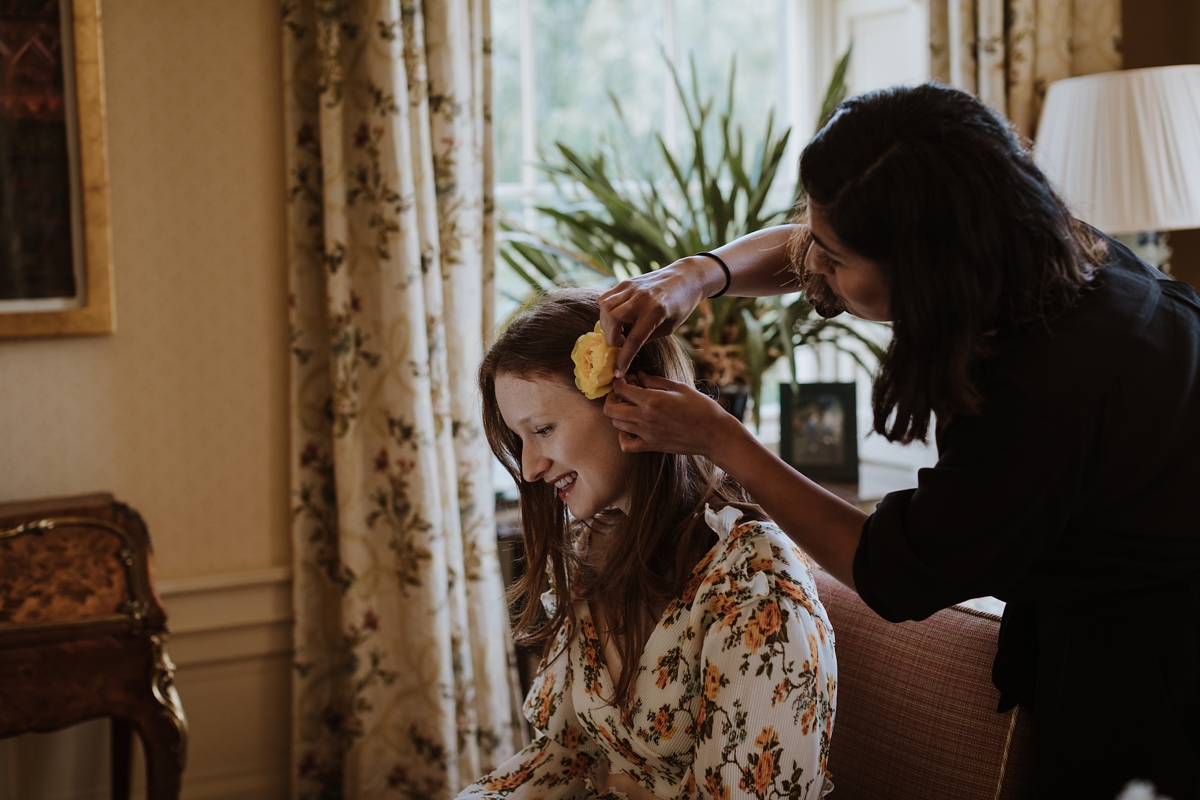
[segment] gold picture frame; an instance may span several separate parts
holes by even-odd
[[[16,310],[7,310],[0,301],[0,338],[45,337],[112,333],[116,328],[109,201],[109,182],[101,27],[100,0],[59,0],[64,103],[70,165],[71,247],[75,273],[75,296],[62,302],[71,307],[24,309],[18,302]]]

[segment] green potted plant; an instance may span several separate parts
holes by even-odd
[[[501,258],[535,290],[563,284],[614,280],[660,268],[684,256],[716,248],[743,235],[786,221],[790,208],[768,209],[769,193],[783,159],[791,129],[775,132],[773,113],[768,115],[765,134],[748,149],[741,127],[732,125],[734,69],[730,70],[725,108],[713,115],[714,98],[702,98],[693,63],[691,96],[674,76],[689,128],[687,154],[672,153],[660,133],[654,136],[665,167],[665,176],[642,173],[630,180],[617,173],[602,153],[584,157],[562,143],[555,143],[561,162],[541,165],[558,186],[562,202],[537,208],[555,221],[554,239],[523,229],[503,217]],[[677,333],[695,361],[698,379],[716,383],[729,409],[741,418],[737,405],[749,397],[757,425],[764,372],[779,358],[786,356],[795,383],[794,350],[828,341],[869,370],[860,348],[877,358],[883,352],[877,343],[844,321],[822,319],[802,295],[791,299],[722,297],[704,300]],[[822,104],[821,119],[825,120],[846,94],[845,76],[850,53],[840,58]],[[801,188],[798,182],[791,196],[799,201]]]

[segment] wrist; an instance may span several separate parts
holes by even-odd
[[[697,453],[728,472],[726,465],[720,462],[728,459],[731,444],[737,443],[749,431],[744,424],[716,402],[710,398],[712,417],[702,428],[710,433],[704,437],[705,445],[702,452]]]
[[[681,266],[696,283],[700,299],[709,298],[721,292],[726,285],[726,274],[720,263],[712,257],[697,254],[681,259]]]
[[[704,456],[740,484],[744,486],[748,465],[754,463],[754,453],[763,447],[746,426],[723,409],[720,410],[722,418],[715,426],[715,433],[707,440],[712,444]]]

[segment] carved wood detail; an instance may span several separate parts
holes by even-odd
[[[130,732],[137,731],[143,743],[147,768],[148,800],[177,800],[187,753],[187,725],[180,698],[174,686],[174,667],[165,649],[168,632],[165,612],[151,582],[151,546],[146,528],[139,514],[105,494],[0,506],[0,710],[0,738],[30,731],[48,732],[100,716],[113,718],[113,797],[128,797]]]

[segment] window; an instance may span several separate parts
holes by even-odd
[[[792,127],[789,149],[775,187],[780,208],[789,203],[800,149],[814,131],[817,115],[836,60],[854,42],[847,82],[852,93],[904,82],[921,82],[929,77],[928,0],[567,0],[492,0],[497,209],[525,229],[550,229],[534,207],[553,199],[553,188],[536,163],[559,160],[556,141],[588,156],[605,147],[635,173],[637,167],[653,169],[658,154],[651,134],[661,130],[669,149],[678,145],[686,123],[668,64],[675,63],[680,79],[690,86],[690,64],[694,61],[701,94],[723,102],[731,62],[736,58],[735,117],[749,136],[761,136],[769,109],[774,109],[776,125]],[[860,442],[862,496],[877,496],[915,483],[915,470],[934,461],[929,449],[895,447],[875,435]],[[869,428],[869,380],[847,359],[830,352],[819,359],[809,354],[798,364],[802,381],[859,379],[860,428]],[[520,297],[526,285],[498,261],[497,280],[500,290]]]
[[[736,109],[738,121],[753,131],[763,126],[768,109],[775,106],[782,122],[795,124],[789,115],[786,66],[778,55],[786,46],[778,20],[794,2],[787,0],[734,4],[705,0],[496,0],[493,10],[497,199],[500,208],[530,227],[536,223],[532,209],[544,192],[544,176],[534,164],[543,157],[555,158],[554,143],[560,141],[580,153],[592,154],[606,142],[615,146],[631,167],[653,164],[656,152],[651,135],[661,130],[668,147],[674,147],[683,131],[684,120],[668,63],[677,63],[679,78],[690,85],[689,62],[694,58],[702,94],[722,94],[731,59],[737,56]]]
[[[690,84],[690,64],[694,61],[702,94],[723,96],[730,65],[736,57],[735,117],[749,131],[760,130],[771,108],[778,122],[794,130],[787,163],[795,163],[803,142],[811,135],[824,90],[837,57],[854,41],[849,80],[853,93],[901,82],[920,82],[928,77],[928,0],[762,0],[734,3],[711,0],[495,0],[493,5],[494,105],[498,207],[531,227],[537,222],[532,209],[547,189],[536,163],[552,153],[556,141],[580,152],[592,153],[605,141],[620,142],[631,161],[653,162],[652,132],[662,131],[669,148],[676,145],[685,125],[668,64],[675,63],[680,79]],[[620,104],[622,121],[612,99]]]

